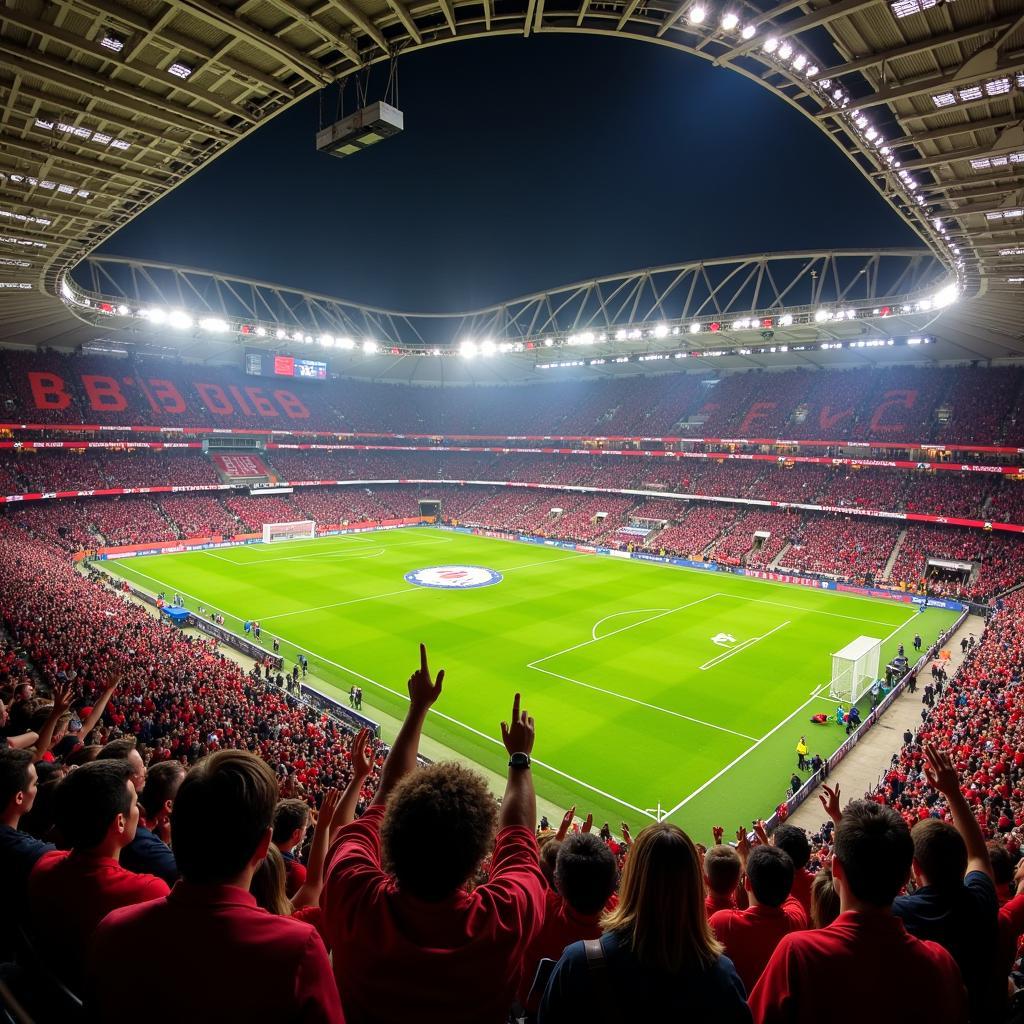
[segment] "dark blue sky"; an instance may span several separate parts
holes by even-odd
[[[591,37],[542,37],[527,39],[507,37],[446,45],[401,58],[399,106],[405,111],[405,133],[353,158],[339,160],[314,152],[319,103],[314,97],[273,120],[118,233],[103,251],[239,274],[400,309],[440,311],[470,308],[588,277],[695,258],[814,247],[915,245],[919,243],[840,152],[807,119],[741,76],[669,49],[637,42]],[[376,69],[371,98],[379,98],[385,70]]]

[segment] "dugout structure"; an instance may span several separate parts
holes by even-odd
[[[856,703],[870,688],[878,676],[882,640],[867,636],[860,636],[841,650],[832,655],[832,674],[830,688],[830,697],[838,701],[844,701],[850,704]]]

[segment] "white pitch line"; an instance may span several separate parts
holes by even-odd
[[[655,818],[649,812],[623,800],[534,757],[534,763],[571,782],[619,804],[648,818]],[[404,700],[410,700],[407,695],[344,665],[323,657],[310,649],[297,644],[285,637],[281,636],[282,640],[308,652],[321,661]],[[435,715],[492,743],[503,746],[502,741],[432,707],[428,714]]]
[[[749,597],[738,594],[725,594],[724,596],[752,603],[765,604],[790,610],[800,611],[805,613],[826,615],[856,621],[887,626],[892,624],[887,621],[877,620],[842,614],[804,606],[797,606],[769,600]]]
[[[506,569],[499,569],[495,571],[503,574],[508,572],[531,567],[552,564],[567,560],[585,557],[585,553],[577,553],[561,557],[542,560],[510,567]]]
[[[540,667],[535,664],[531,664],[527,667],[573,684],[582,687],[631,703],[709,728],[753,741],[753,736],[713,723],[703,720],[598,686]]]
[[[730,771],[769,738],[809,706],[816,700],[821,699],[818,694],[828,683],[821,686],[802,704],[786,718],[781,721],[754,743],[745,751],[667,812],[666,818],[674,814],[694,798]],[[913,620],[913,616],[895,629],[883,642],[887,641]]]
[[[736,654],[748,649],[755,644],[766,638],[781,629],[790,624],[787,620],[764,634],[747,640],[736,646],[711,659],[700,666],[700,670],[706,670],[714,667]]]
[[[543,662],[603,640],[622,632],[673,613],[696,605],[723,595],[715,593],[673,608],[665,610],[657,614],[612,631],[599,637],[584,641],[530,662],[527,667],[534,668]]]
[[[298,609],[288,612],[257,618],[261,624],[267,621],[287,617],[355,604],[424,589],[415,585],[398,590],[324,605]]]
[[[597,630],[600,625],[609,620],[618,617],[630,614],[637,614],[647,612],[666,612],[671,609],[658,608],[629,609],[610,614],[598,620],[592,628],[592,638],[595,640],[602,639],[597,636]]]

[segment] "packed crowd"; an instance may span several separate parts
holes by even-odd
[[[909,441],[925,440],[1017,444],[1024,440],[1024,371],[1018,368],[889,366],[871,369],[752,371],[711,376],[681,372],[587,382],[550,382],[535,386],[475,386],[458,388],[458,401],[451,401],[451,389],[393,385],[345,379],[312,382],[251,377],[228,367],[196,366],[174,361],[10,351],[0,361],[0,384],[12,403],[11,416],[20,422],[181,425],[268,429],[295,428],[339,432],[372,431],[407,433],[768,437]]]
[[[0,525],[0,736],[0,866],[15,927],[0,939],[10,989],[38,1019],[112,1019],[124,1005],[143,1006],[154,1021],[248,1019],[331,1022],[564,1022],[664,1015],[749,1024],[817,1021],[825,1004],[837,1024],[863,1021],[864,1000],[847,996],[853,979],[885,979],[875,1015],[896,1022],[919,1016],[943,1024],[1001,1024],[1017,1002],[1011,974],[1024,926],[1024,893],[1013,893],[1024,872],[1024,707],[1021,703],[1024,597],[1018,592],[1000,600],[982,637],[870,798],[847,803],[826,787],[829,822],[815,838],[790,824],[738,830],[733,844],[718,825],[701,843],[664,821],[634,834],[567,815],[554,824],[538,819],[530,766],[537,725],[515,695],[511,713],[495,729],[509,756],[505,794],[497,803],[480,775],[458,763],[418,764],[423,720],[443,695],[444,671],[432,672],[424,647],[408,681],[408,714],[390,751],[291,699],[255,671],[247,675],[205,642],[189,640],[73,569],[62,552]],[[153,964],[172,964],[186,983],[164,986],[153,1000]]]

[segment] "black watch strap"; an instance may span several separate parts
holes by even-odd
[[[522,769],[530,768],[531,764],[531,760],[529,755],[523,752],[516,752],[511,755],[508,763],[508,767]]]

